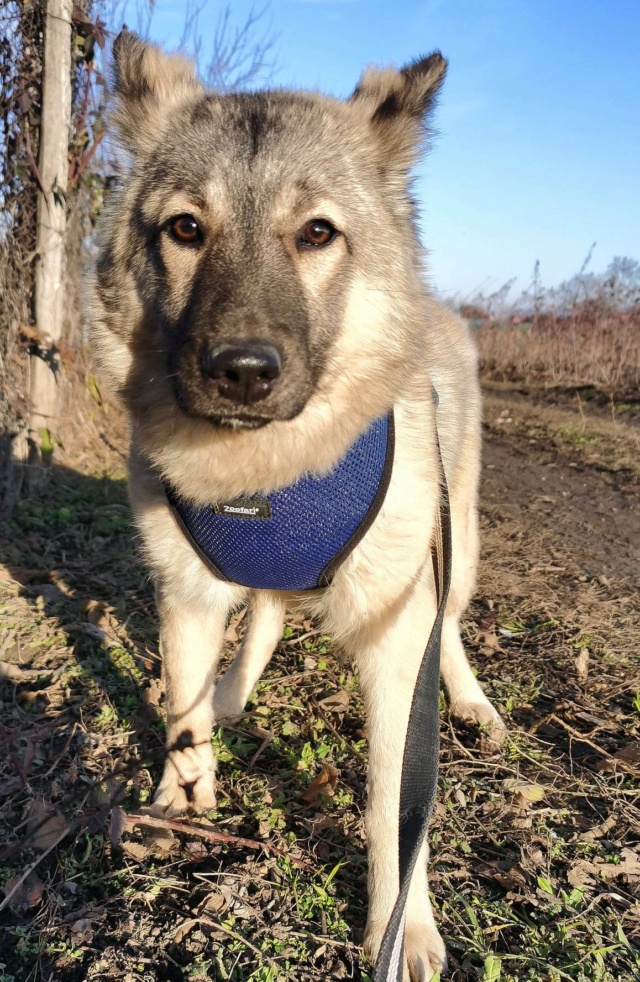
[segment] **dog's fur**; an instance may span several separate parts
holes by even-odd
[[[212,723],[240,713],[280,637],[287,605],[315,615],[357,666],[368,716],[370,759],[366,821],[369,844],[369,913],[364,947],[374,959],[398,890],[397,845],[398,800],[403,744],[415,678],[435,612],[434,581],[428,556],[440,492],[432,382],[440,398],[437,421],[451,501],[453,532],[453,582],[443,630],[442,671],[454,711],[466,719],[501,728],[501,721],[476,682],[462,648],[458,622],[474,587],[478,548],[476,501],[480,451],[480,404],[474,349],[464,323],[429,297],[424,285],[408,177],[447,64],[438,52],[397,71],[367,71],[349,101],[287,91],[222,96],[202,91],[190,64],[122,33],[115,44],[115,120],[129,166],[103,217],[92,295],[94,349],[103,373],[123,399],[132,423],[130,497],[157,588],[166,689],[168,757],[154,805],[168,815],[214,807],[214,762],[210,740]],[[306,472],[327,473],[369,423],[394,407],[396,426],[395,462],[387,498],[373,525],[324,591],[295,595],[249,590],[216,579],[205,567],[173,520],[160,479],[199,504],[285,486]],[[282,353],[283,373],[267,398],[238,412],[200,371],[201,351],[210,342],[256,338],[275,343]],[[445,952],[428,902],[426,846],[412,883],[406,929],[407,979],[425,980],[444,963]],[[248,632],[231,668],[213,690],[216,667],[228,615],[247,601],[251,608]],[[308,220],[321,217],[341,233],[324,249],[302,249],[296,236]],[[186,213],[195,216],[204,235],[198,247],[178,245],[166,232],[168,219]]]

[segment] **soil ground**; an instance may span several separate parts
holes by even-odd
[[[4,852],[1,869],[0,982],[250,980],[370,978],[359,948],[364,925],[366,864],[363,831],[367,734],[355,676],[310,623],[291,622],[245,717],[214,736],[219,758],[219,810],[205,820],[155,825],[144,812],[162,768],[163,710],[152,592],[136,554],[124,487],[125,427],[116,409],[78,401],[78,439],[61,454],[41,495],[22,503],[0,533],[0,743],[0,825]],[[634,415],[559,393],[553,396],[495,384],[486,391],[484,476],[482,490],[483,559],[477,593],[464,624],[465,639],[478,674],[510,728],[501,750],[491,753],[481,735],[451,719],[442,697],[442,758],[439,798],[431,829],[431,886],[454,982],[544,980],[623,982],[640,976],[640,599],[640,430]],[[228,627],[228,657],[242,632],[241,618]]]

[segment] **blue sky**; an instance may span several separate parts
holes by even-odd
[[[429,156],[417,167],[416,191],[422,214],[422,237],[430,253],[429,268],[432,284],[444,294],[468,295],[478,288],[492,291],[514,276],[517,290],[529,286],[535,260],[540,259],[543,284],[553,285],[577,272],[592,242],[597,242],[591,268],[600,272],[616,254],[640,257],[640,0],[352,0],[272,0],[263,25],[277,35],[273,84],[318,89],[337,96],[348,96],[365,64],[399,65],[439,47],[451,63],[435,120],[439,133]],[[169,47],[178,45],[184,20],[185,0],[158,0],[149,36]],[[204,55],[222,2],[211,0],[199,16]],[[233,17],[240,24],[252,6],[248,0],[232,0]]]

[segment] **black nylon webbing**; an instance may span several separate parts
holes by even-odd
[[[405,914],[409,889],[414,868],[427,832],[437,788],[439,748],[439,695],[440,653],[442,628],[451,579],[451,522],[448,492],[436,429],[436,439],[441,472],[441,491],[439,508],[431,551],[437,595],[438,609],[417,677],[408,724],[402,767],[399,820],[399,851],[400,885],[398,897],[384,936],[372,977],[372,982],[402,982]]]

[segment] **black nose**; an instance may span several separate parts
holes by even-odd
[[[239,404],[251,404],[264,399],[271,391],[281,372],[281,358],[278,349],[271,343],[258,340],[246,340],[248,341],[221,343],[210,347],[205,354],[203,362],[204,373],[217,383],[218,391],[221,396]]]

